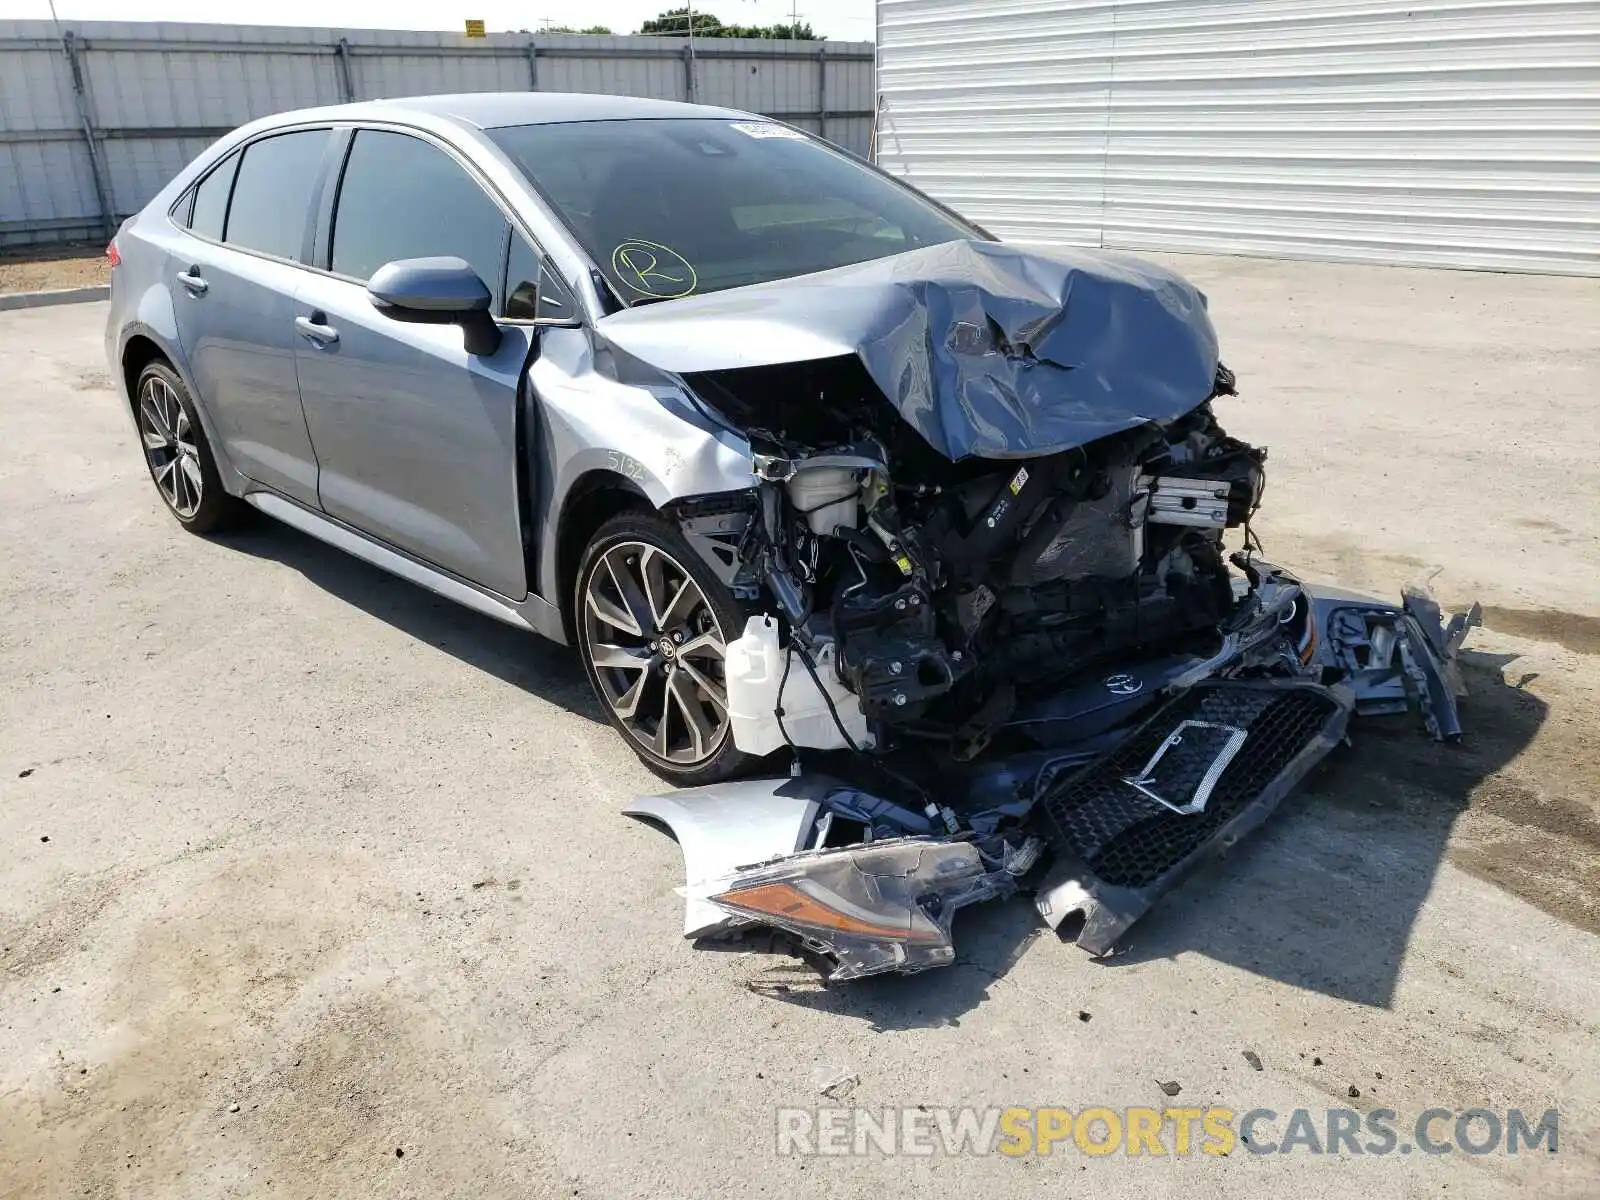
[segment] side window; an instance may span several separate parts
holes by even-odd
[[[234,153],[206,176],[195,189],[192,214],[188,225],[193,233],[218,241],[222,240],[228,201],[239,162],[240,155]]]
[[[578,308],[565,285],[548,267],[544,266],[536,252],[521,235],[513,232],[507,262],[503,314],[507,319],[526,320],[538,318],[572,319],[578,315]]]
[[[390,260],[453,255],[468,262],[492,291],[499,292],[508,221],[482,188],[447,153],[416,137],[383,131],[361,130],[356,133],[341,182],[332,231],[331,269],[338,274],[364,281]]]
[[[226,220],[224,239],[228,243],[288,259],[297,259],[301,252],[311,204],[329,134],[327,130],[312,130],[272,136],[249,144],[243,151]]]

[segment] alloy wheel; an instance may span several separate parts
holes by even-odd
[[[661,548],[639,541],[625,541],[608,548],[590,570],[584,594],[584,634],[601,695],[627,733],[660,760],[691,767],[713,757],[728,737],[724,631],[700,587],[679,562]]]
[[[174,512],[181,518],[192,518],[199,509],[203,493],[202,473],[196,432],[176,392],[166,380],[154,374],[145,380],[140,392],[139,427],[149,468],[158,488]]]

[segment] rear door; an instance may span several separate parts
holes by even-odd
[[[460,327],[400,323],[375,309],[364,284],[381,265],[400,259],[452,254],[471,264],[496,298],[495,312],[501,312],[510,221],[464,163],[438,144],[398,130],[358,129],[351,141],[331,214],[331,234],[317,256],[330,273],[310,274],[296,297],[295,314],[304,324],[297,349],[300,395],[320,466],[320,500],[326,512],[429,563],[515,600],[527,594],[518,476],[519,384],[535,331],[529,326],[503,323],[500,349],[488,356],[468,355]]]
[[[168,286],[173,295],[179,333],[201,401],[212,418],[230,461],[245,475],[306,504],[317,505],[317,465],[301,408],[295,365],[294,296],[303,279],[310,224],[330,138],[327,128],[267,135],[231,155],[197,184],[188,210],[173,213],[189,233],[176,244]]]

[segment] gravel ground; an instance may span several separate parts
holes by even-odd
[[[109,270],[103,245],[73,244],[25,252],[0,252],[0,294],[23,292],[58,290],[79,287],[109,284]]]
[[[0,407],[10,438],[0,469],[0,704],[0,1193],[8,1197],[887,1196],[1392,1196],[1591,1195],[1600,1172],[1600,754],[1600,469],[1590,451],[1600,388],[1600,293],[1586,281],[1195,258],[1179,264],[1207,290],[1245,396],[1221,408],[1231,431],[1272,446],[1264,536],[1270,558],[1388,594],[1421,577],[1450,605],[1481,595],[1490,625],[1470,641],[1466,744],[1439,748],[1407,730],[1365,729],[1257,837],[1168,899],[1104,962],[1041,935],[1021,901],[967,911],[956,924],[960,964],[925,976],[825,989],[785,958],[696,952],[679,940],[681,861],[671,841],[617,815],[626,798],[657,787],[601,721],[574,659],[267,523],[214,542],[185,535],[160,508],[100,356],[101,304],[0,315],[0,350],[15,372]],[[1562,1109],[1558,1154],[1225,1157],[803,1158],[775,1154],[775,1108],[824,1104],[820,1084],[853,1074],[850,1105],[1175,1105],[1326,1109]]]

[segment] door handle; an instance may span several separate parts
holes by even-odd
[[[181,272],[177,275],[178,281],[194,296],[204,295],[208,290],[209,285],[201,276],[197,265],[192,265],[187,271]]]
[[[319,346],[328,346],[338,342],[339,336],[337,329],[325,323],[325,315],[319,311],[307,316],[296,317],[294,322],[295,328],[300,334]]]

